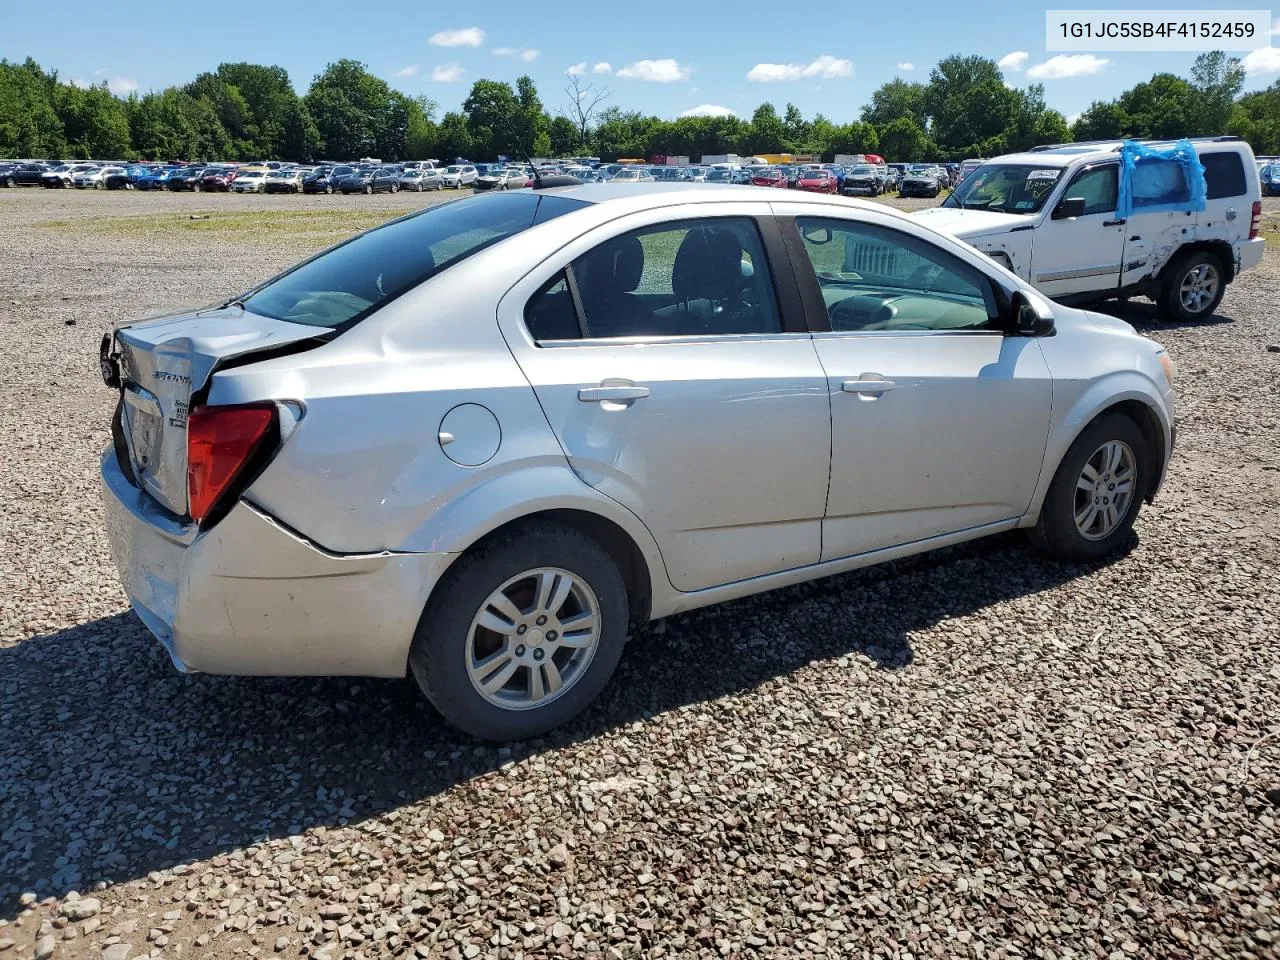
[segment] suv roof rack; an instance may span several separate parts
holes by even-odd
[[[1048,152],[1066,148],[1086,146],[1097,146],[1102,147],[1114,144],[1113,150],[1118,150],[1124,139],[1112,139],[1093,140],[1032,146],[1027,152]],[[1194,143],[1199,142],[1225,142],[1240,141],[1240,137],[1233,135],[1219,135],[1198,137],[1178,138],[1124,138],[1134,140],[1141,143],[1163,143],[1174,142],[1178,139],[1186,139]]]

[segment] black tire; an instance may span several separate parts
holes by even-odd
[[[573,719],[598,697],[617,667],[627,633],[629,612],[626,588],[616,564],[604,549],[577,529],[556,523],[535,523],[503,533],[457,561],[434,590],[416,630],[409,657],[411,671],[425,695],[450,724],[478,738],[495,742],[534,738]],[[531,569],[549,566],[565,569],[585,582],[596,595],[602,627],[594,655],[575,683],[546,705],[521,710],[505,709],[488,701],[473,687],[466,666],[468,633],[477,610],[507,580]]]
[[[13,176],[8,176],[5,180],[5,186],[9,188],[16,188],[16,180]]]
[[[1146,488],[1150,454],[1143,433],[1129,417],[1119,413],[1102,415],[1082,432],[1065,454],[1047,492],[1037,524],[1029,532],[1031,541],[1038,549],[1058,559],[1083,562],[1100,559],[1114,553],[1124,545],[1138,514]],[[1133,493],[1117,526],[1102,539],[1089,539],[1079,531],[1075,517],[1078,493],[1087,500],[1088,494],[1077,490],[1077,483],[1088,461],[1102,445],[1113,440],[1120,440],[1130,448],[1134,460]]]
[[[1215,255],[1206,251],[1192,251],[1179,256],[1166,267],[1164,281],[1158,301],[1161,314],[1167,319],[1184,322],[1198,321],[1212,315],[1219,305],[1225,293],[1226,277],[1221,260]],[[1216,293],[1198,309],[1189,309],[1182,301],[1181,286],[1190,273],[1204,265],[1216,275]]]
[[[374,191],[372,184],[366,184],[364,187],[364,193],[367,195],[372,195]]]
[[[330,184],[326,184],[324,191],[325,193],[331,195],[334,191],[334,187]]]

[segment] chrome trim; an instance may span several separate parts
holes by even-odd
[[[686,344],[770,341],[798,339],[810,339],[812,335],[808,332],[785,331],[777,333],[708,335],[690,335],[583,338],[532,341],[535,346],[541,348],[557,348],[583,346],[636,346],[666,344]]]
[[[950,330],[862,330],[840,331],[815,331],[812,335],[814,340],[821,340],[842,338],[907,337],[961,336],[986,336],[1003,338],[1006,334],[999,329],[954,329]]]
[[[1036,275],[1036,282],[1042,282],[1082,278],[1105,275],[1111,273],[1119,274],[1121,270],[1121,264],[1117,264],[1075,269],[1050,273],[1041,273]]]

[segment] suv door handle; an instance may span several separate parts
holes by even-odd
[[[1104,221],[1102,225],[1106,227],[1118,226],[1126,224],[1127,220],[1125,219],[1113,219]]]
[[[863,379],[865,380],[847,380],[842,383],[842,392],[865,394],[885,392],[896,388],[897,384],[893,381]]]
[[[613,385],[583,388],[578,391],[578,399],[583,402],[632,401],[650,396],[650,390],[647,386],[625,385]]]

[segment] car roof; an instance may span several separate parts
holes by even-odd
[[[675,182],[654,180],[633,184],[616,184],[609,182],[595,182],[572,186],[549,188],[538,192],[568,198],[596,205],[605,204],[630,207],[628,212],[691,203],[726,202],[768,202],[777,198],[762,195],[761,189],[747,185],[712,185],[695,182]],[[812,194],[797,191],[786,193],[785,202],[820,206],[834,204],[895,215],[900,212],[883,204],[849,198]]]

